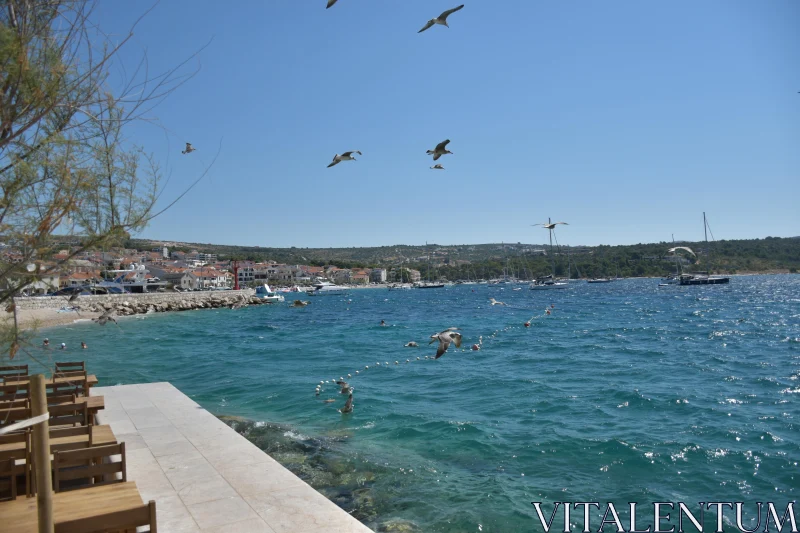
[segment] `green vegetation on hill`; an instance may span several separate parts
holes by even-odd
[[[549,246],[519,243],[513,244],[447,245],[430,244],[426,246],[399,245],[378,247],[330,248],[277,248],[185,243],[169,248],[173,250],[196,251],[217,254],[220,259],[271,260],[286,264],[331,265],[343,268],[380,267],[390,269],[400,266],[418,269],[427,278],[430,255],[430,279],[444,278],[449,280],[486,279],[507,275],[526,279],[551,273],[554,261],[557,276],[565,276],[569,264],[572,277],[635,276],[660,276],[675,270],[675,261],[668,256],[667,250],[675,245],[688,246],[696,252],[697,259],[683,253],[685,270],[706,270],[722,273],[793,271],[800,269],[800,237],[786,238],[768,238],[751,240],[728,240],[709,243],[707,254],[704,242],[657,243],[614,246],[560,246],[551,255]],[[159,245],[162,241],[132,240],[127,244],[133,248],[147,250]]]

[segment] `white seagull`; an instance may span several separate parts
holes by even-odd
[[[491,298],[489,299],[492,306],[497,305],[505,306],[507,304],[503,302],[497,301],[493,298]]]
[[[452,342],[455,342],[457,348],[460,348],[462,337],[461,333],[455,332],[460,328],[452,327],[431,336],[430,344],[438,340],[439,344],[435,359],[437,359],[443,355],[447,350]]]
[[[444,167],[440,164],[435,164],[435,165],[430,167],[430,169],[440,170],[444,170]]]
[[[451,9],[443,12],[437,17],[433,19],[430,19],[427,23],[418,33],[424,32],[426,30],[437,24],[443,25],[449,28],[449,26],[447,23],[447,17],[451,14],[462,9],[464,6],[463,4]]]
[[[337,154],[334,156],[332,161],[327,167],[329,168],[337,164],[342,161],[348,161],[353,160],[353,161],[357,160],[352,156],[353,153],[361,155],[363,154],[357,150],[355,151],[351,151],[345,152],[341,155]]]
[[[452,154],[452,152],[446,149],[447,144],[451,141],[448,139],[438,144],[437,144],[434,150],[427,150],[426,153],[428,155],[432,155],[434,161],[438,160],[442,155],[448,154]]]
[[[192,143],[187,142],[186,145],[185,150],[180,153],[184,154],[188,154],[196,150],[191,144]]]
[[[560,224],[565,225],[569,225],[568,223],[564,222],[549,222],[547,223],[534,224],[531,226],[541,226],[549,230],[550,230],[554,229],[556,225]]]

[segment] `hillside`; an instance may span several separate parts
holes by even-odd
[[[329,248],[274,248],[132,239],[127,245],[132,248],[149,249],[158,246],[168,246],[170,250],[197,251],[216,254],[222,259],[273,260],[281,263],[318,265],[331,264],[344,268],[363,267],[395,267],[400,265],[421,270],[424,276],[431,265],[431,278],[443,277],[450,280],[498,277],[504,274],[524,278],[550,273],[554,261],[557,275],[565,275],[569,264],[573,277],[618,276],[659,276],[675,270],[675,262],[667,257],[667,250],[675,245],[688,246],[697,253],[697,260],[686,254],[687,269],[708,270],[724,273],[795,271],[800,268],[800,237],[786,238],[768,238],[751,240],[726,240],[709,243],[707,255],[704,242],[656,243],[614,246],[563,246],[556,248],[551,255],[548,244],[494,243],[471,245],[398,245],[378,247]]]

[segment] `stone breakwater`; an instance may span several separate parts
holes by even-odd
[[[75,303],[82,311],[97,312],[112,310],[120,316],[158,312],[180,311],[197,309],[227,307],[243,301],[248,305],[258,305],[266,302],[254,296],[254,292],[251,288],[238,291],[209,291],[178,293],[155,293],[81,296]],[[59,309],[69,305],[66,297],[52,296],[54,297],[31,297],[14,299],[19,310]]]

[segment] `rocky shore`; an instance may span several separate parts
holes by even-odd
[[[113,295],[81,296],[71,305],[66,297],[36,297],[15,299],[20,327],[27,329],[41,328],[69,324],[76,321],[94,318],[107,311],[111,311],[117,316],[127,316],[139,314],[182,311],[228,307],[235,305],[265,305],[263,300],[254,296],[254,291],[249,289],[237,291],[208,291],[185,293],[156,293]],[[13,320],[11,313],[6,313],[5,320]]]

